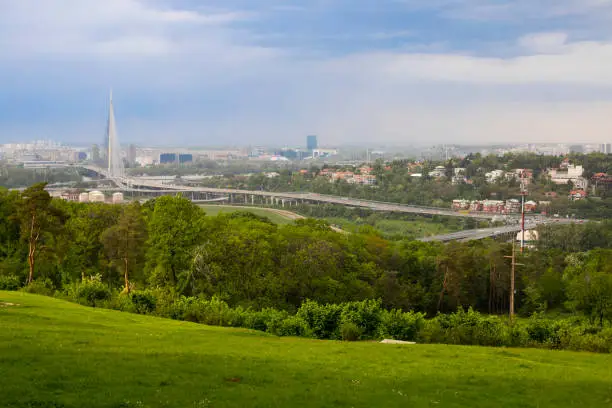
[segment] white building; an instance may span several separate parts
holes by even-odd
[[[119,192],[115,192],[117,193],[113,193],[112,198],[112,203],[114,204],[118,204],[123,203],[124,199],[124,197],[123,193]]]
[[[89,202],[105,202],[105,197],[103,193],[99,191],[91,191],[88,196]]]
[[[576,189],[581,189],[586,190],[588,187],[588,180],[583,177],[584,170],[582,165],[568,165],[558,169],[550,169],[549,174],[550,178],[553,183],[561,185],[565,185],[571,181]]]
[[[494,183],[500,180],[504,177],[505,173],[503,170],[494,170],[485,174],[486,181],[489,183]]]
[[[436,166],[434,170],[430,172],[429,171],[429,176],[435,178],[441,178],[446,176],[446,168],[443,166]]]

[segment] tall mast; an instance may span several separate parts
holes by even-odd
[[[111,166],[112,156],[112,147],[113,141],[109,139],[111,139],[111,115],[113,115],[112,91],[112,90],[111,88],[109,96],[109,109],[107,125],[108,150],[107,152],[108,162],[108,171],[109,175],[111,174],[112,170]]]

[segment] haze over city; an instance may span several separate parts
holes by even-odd
[[[5,79],[0,97],[0,142],[47,138],[70,143],[100,143],[104,136],[109,88],[113,88],[120,141],[128,143],[159,145],[299,144],[307,134],[317,134],[329,144],[376,142],[383,143],[609,142],[612,131],[612,2],[599,0],[499,1],[471,0],[282,1],[77,0],[1,0],[0,5],[0,75]]]

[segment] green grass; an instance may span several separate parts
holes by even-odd
[[[259,216],[263,216],[269,218],[273,223],[281,225],[286,224],[292,223],[294,221],[290,218],[282,215],[278,213],[273,210],[264,208],[246,207],[234,206],[212,205],[200,205],[209,216],[215,216],[221,213],[231,213],[239,211],[244,211],[252,213]]]
[[[431,221],[425,221],[421,220],[415,221],[393,220],[382,219],[374,222],[373,227],[377,230],[381,232],[384,237],[391,238],[399,236],[413,239],[442,234],[456,231],[442,224]],[[339,225],[344,229],[351,232],[358,231],[360,226],[365,224],[341,218],[325,218],[329,223]],[[368,223],[364,225],[372,225]]]
[[[612,356],[584,353],[431,345],[386,345],[368,342],[348,343],[277,337],[247,330],[218,328],[99,309],[91,309],[55,299],[12,292],[0,292],[0,302],[11,302],[19,305],[0,308],[0,406],[5,407],[409,407],[612,407]]]

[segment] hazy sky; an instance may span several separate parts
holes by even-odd
[[[211,145],[252,143],[303,144],[307,134],[319,134],[320,144],[359,142],[413,144],[530,141],[612,141],[612,0],[0,0],[0,142],[45,138],[73,142],[98,142],[103,138],[108,90],[113,88],[119,137],[123,143]]]

